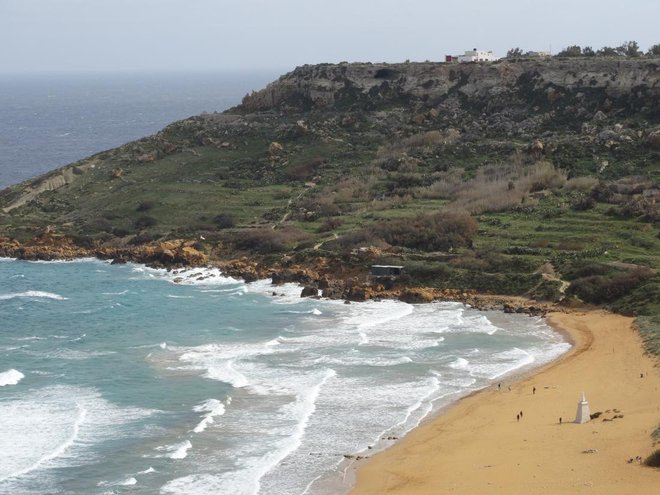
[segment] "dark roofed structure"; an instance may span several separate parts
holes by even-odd
[[[369,273],[371,277],[397,277],[401,275],[403,271],[404,266],[386,265],[372,265],[370,268],[370,273]]]

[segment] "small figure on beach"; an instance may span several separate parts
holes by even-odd
[[[533,390],[533,395],[535,395],[536,389],[534,385]]]
[[[517,420],[519,423],[520,419],[520,414],[517,414]]]
[[[559,417],[559,423],[561,426],[562,422],[562,417]]]
[[[520,418],[524,417],[523,416],[523,411],[521,410],[519,414]]]
[[[501,388],[501,383],[497,383],[499,384],[497,386],[499,391]]]
[[[508,391],[511,391],[511,386],[508,386]]]

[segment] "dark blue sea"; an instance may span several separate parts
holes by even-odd
[[[278,76],[272,72],[243,72],[184,74],[102,74],[0,74],[0,189],[93,154],[154,133],[169,123],[204,112],[222,111],[238,104],[246,93],[263,87]]]
[[[442,407],[473,391],[506,380],[507,374],[546,363],[570,347],[539,318],[478,311],[457,303],[409,304],[392,300],[347,305],[340,301],[301,299],[297,285],[271,287],[269,279],[247,284],[208,268],[174,273],[133,264],[117,265],[92,259],[67,262],[31,262],[0,259],[0,494],[99,494],[327,495],[344,493],[345,457],[387,447]],[[1,85],[0,156],[3,181],[7,185],[101,150],[156,131],[170,121],[204,111],[221,110],[238,102],[243,94],[273,78],[253,75],[161,79],[156,76],[108,78],[98,77],[4,80]]]

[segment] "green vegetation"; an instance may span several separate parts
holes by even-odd
[[[582,60],[518,61],[520,74],[512,81],[506,64],[476,65],[430,64],[305,66],[280,79],[275,87],[247,97],[242,105],[222,114],[206,114],[172,124],[154,136],[109,151],[0,192],[0,236],[28,242],[49,227],[85,246],[128,246],[180,238],[197,241],[201,250],[216,257],[234,258],[245,255],[272,263],[285,257],[313,264],[317,258],[340,259],[356,273],[371,263],[405,264],[403,283],[505,294],[518,294],[544,300],[591,303],[635,317],[650,352],[660,353],[660,238],[658,234],[660,186],[660,96],[653,84],[658,65],[654,48],[643,58],[634,43],[613,50],[626,61],[610,60],[587,48],[571,47],[561,57],[579,54]],[[563,87],[558,82],[562,71],[571,83]],[[370,256],[360,257],[360,248],[370,248]],[[523,55],[517,48],[510,58]],[[477,78],[486,69],[489,77]]]

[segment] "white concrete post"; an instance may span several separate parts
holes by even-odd
[[[578,403],[576,416],[575,423],[580,424],[586,423],[586,422],[590,421],[590,411],[588,402],[586,399],[585,394],[583,391],[581,400]]]

